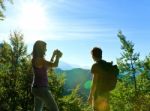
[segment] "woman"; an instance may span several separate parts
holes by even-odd
[[[34,96],[34,110],[37,111],[42,111],[44,103],[50,111],[59,111],[58,107],[51,93],[51,92],[48,91],[48,79],[47,72],[48,68],[57,67],[59,62],[59,60],[62,55],[62,54],[59,50],[55,50],[53,53],[53,58],[55,55],[55,61],[53,62],[46,61],[44,58],[46,50],[46,43],[43,41],[37,40],[39,41],[36,41],[33,47],[33,50],[32,55],[33,53],[32,65],[34,74],[32,86],[32,92]]]

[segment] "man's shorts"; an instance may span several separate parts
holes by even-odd
[[[94,99],[93,103],[93,107],[94,111],[109,111],[110,107],[109,109],[109,93],[102,93],[104,94],[97,95]]]

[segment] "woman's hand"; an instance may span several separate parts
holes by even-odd
[[[57,49],[56,52],[56,57],[60,58],[61,56],[62,58],[62,54],[63,55],[61,51]]]
[[[56,56],[57,54],[57,49],[53,51],[53,55]]]
[[[57,53],[57,50],[54,50],[50,61],[53,62],[55,57]]]

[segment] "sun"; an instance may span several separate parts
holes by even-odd
[[[47,22],[47,18],[48,18],[46,14],[46,9],[44,5],[40,2],[33,0],[29,0],[31,1],[26,1],[22,2],[21,6],[20,7],[20,13],[18,19],[19,17],[18,24],[19,22],[19,26],[21,29],[30,30],[42,30],[46,28]]]

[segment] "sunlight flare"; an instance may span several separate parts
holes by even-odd
[[[20,7],[19,22],[19,27],[24,30],[42,30],[46,29],[47,21],[48,23],[48,18],[46,14],[46,7],[40,2],[33,0],[34,1],[30,1],[22,2],[22,3]]]

